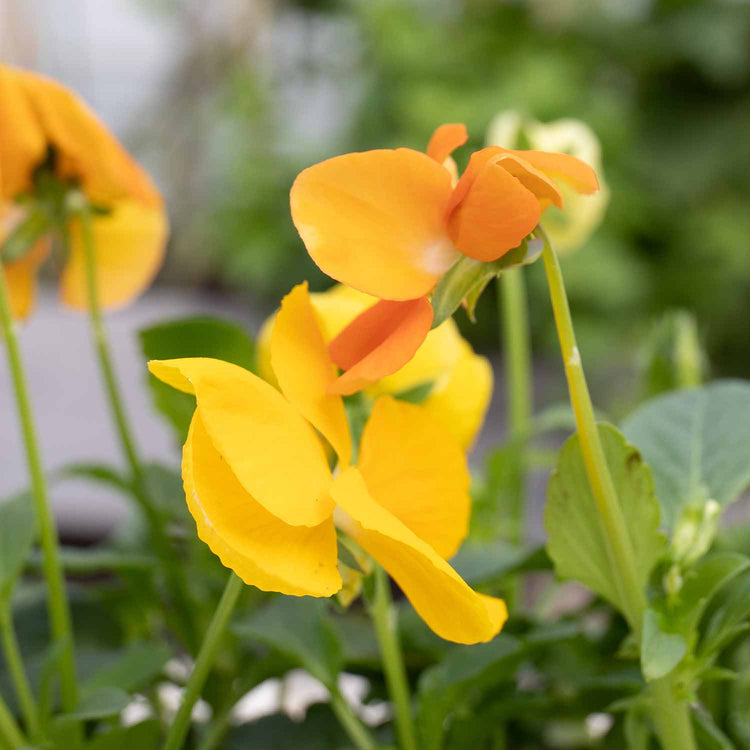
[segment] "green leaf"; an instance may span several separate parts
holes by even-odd
[[[86,575],[95,573],[120,572],[146,572],[154,570],[158,565],[158,559],[149,555],[122,552],[116,549],[97,548],[60,547],[60,560],[65,571],[69,573]],[[41,571],[43,567],[43,557],[41,552],[32,552],[28,565],[29,570]]]
[[[0,245],[0,256],[4,264],[19,260],[33,249],[35,243],[51,230],[51,225],[49,219],[43,212],[35,210],[26,211],[25,218],[17,224]]]
[[[469,312],[471,317],[479,296],[491,279],[497,277],[504,270],[534,262],[540,256],[543,246],[540,240],[524,240],[518,247],[509,251],[496,261],[486,263],[463,256],[445,273],[436,286],[431,299],[434,315],[432,327],[436,327],[453,315],[466,297],[471,306]]]
[[[18,576],[21,572],[29,555],[34,538],[35,528],[35,518],[31,495],[27,493],[22,493],[10,499],[0,501],[0,597],[7,596]]]
[[[335,686],[338,675],[343,665],[343,652],[341,642],[327,613],[325,602],[309,597],[298,597],[278,596],[269,604],[260,609],[249,621],[235,625],[233,629],[236,634],[265,643],[288,657],[329,687]]]
[[[672,530],[686,506],[713,499],[724,507],[734,501],[750,482],[750,382],[724,379],[699,388],[673,393],[650,400],[625,421],[622,432],[637,446],[653,471],[657,497],[662,508],[665,525]]]
[[[708,656],[721,650],[738,635],[750,629],[750,579],[750,575],[745,575],[731,587],[729,594],[712,615],[708,621],[700,650],[701,655]]]
[[[74,711],[59,717],[63,721],[86,721],[106,718],[118,714],[129,704],[131,699],[129,695],[121,689],[116,687],[103,687],[84,696]]]
[[[496,687],[500,682],[512,679],[523,655],[522,643],[511,636],[501,634],[488,643],[471,646],[454,646],[442,662],[424,671],[419,682],[417,699],[418,703],[417,726],[422,740],[420,747],[424,750],[440,750],[445,732],[450,722],[449,717],[487,686]]]
[[[497,541],[492,543],[486,542],[469,542],[464,544],[459,551],[450,561],[451,565],[467,583],[473,587],[495,582],[512,573],[531,570],[549,570],[551,563],[543,547],[524,548]]]
[[[253,371],[255,361],[254,342],[239,325],[217,318],[202,316],[172,321],[140,330],[139,334],[143,353],[147,359],[168,359],[186,357],[208,357],[220,359]],[[149,375],[149,382],[156,407],[174,427],[178,441],[184,442],[195,407],[194,397],[180,392]]]
[[[150,719],[128,727],[118,727],[105,733],[95,735],[85,746],[87,750],[158,750],[161,742],[161,729],[160,722],[155,719]]]
[[[650,607],[644,612],[641,651],[641,669],[644,676],[647,681],[658,679],[670,673],[680,662],[687,652],[688,645],[681,634],[664,630],[663,615]]]
[[[91,695],[110,687],[115,687],[128,692],[134,692],[150,685],[162,672],[164,666],[172,655],[171,649],[164,644],[156,643],[135,643],[124,649],[107,664],[98,668],[81,686],[81,691],[84,696]]]
[[[711,717],[702,711],[692,711],[692,721],[695,732],[695,737],[698,750],[736,750],[735,746],[727,736],[716,726]]]
[[[562,447],[557,466],[549,482],[544,522],[548,537],[547,549],[560,578],[573,578],[587,585],[622,611],[627,612],[626,603],[620,600],[617,583],[617,572],[612,569],[607,551],[608,542],[602,528],[598,508],[590,487],[577,435],[573,435]],[[645,589],[651,570],[664,553],[666,540],[659,531],[659,508],[655,498],[650,471],[635,448],[627,443],[623,435],[613,425],[601,424],[598,429],[632,546],[638,583]]]

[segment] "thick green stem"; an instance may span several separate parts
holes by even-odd
[[[18,748],[23,747],[26,743],[20,729],[2,697],[0,695],[0,747],[9,750],[15,750]]]
[[[13,623],[9,599],[0,602],[0,636],[7,668],[26,724],[27,731],[33,741],[41,739],[41,726],[38,709],[23,663]]]
[[[65,582],[60,561],[57,532],[50,506],[47,484],[40,455],[23,365],[18,344],[9,301],[9,295],[4,273],[0,269],[0,318],[15,395],[18,414],[25,447],[42,552],[44,576],[48,591],[48,607],[51,629],[54,640],[63,645],[59,659],[63,709],[72,711],[77,702],[77,693],[71,617],[66,594]]]
[[[559,263],[546,234],[540,225],[536,231],[544,241],[543,259],[575,418],[579,441],[589,482],[598,508],[603,531],[608,544],[608,554],[612,567],[616,572],[616,584],[625,609],[624,614],[640,643],[643,616],[647,606],[646,594],[638,583],[633,549],[616,491],[602,447],[580,355],[576,341],[569,306]],[[667,676],[650,684],[649,689],[652,699],[652,716],[662,747],[666,750],[696,750],[688,703],[675,695],[671,678]]]
[[[96,256],[89,208],[85,205],[80,212],[82,236],[85,253],[86,279],[90,321],[101,373],[121,447],[130,469],[134,494],[148,522],[154,548],[163,565],[172,595],[180,615],[180,629],[192,653],[198,647],[186,584],[179,568],[179,563],[172,550],[166,531],[163,517],[149,493],[144,473],[124,406],[110,352],[108,340],[103,320],[96,277]]]
[[[245,584],[239,577],[231,573],[222,596],[204,638],[192,673],[189,679],[179,708],[168,734],[163,750],[179,750],[182,746],[189,730],[192,710],[199,696],[217,655],[230,618]]]
[[[376,750],[377,744],[371,734],[354,712],[349,704],[337,689],[331,691],[331,706],[340,723],[358,750]]]
[[[394,706],[397,733],[401,750],[417,750],[416,734],[413,720],[408,682],[390,592],[387,573],[376,563],[374,568],[375,592],[371,608],[371,613],[381,654],[388,691]]]

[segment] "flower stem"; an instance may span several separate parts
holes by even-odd
[[[9,750],[13,750],[25,746],[25,740],[13,716],[2,697],[0,695],[0,747]]]
[[[524,541],[524,524],[527,477],[527,453],[532,411],[532,374],[527,296],[521,268],[505,270],[500,276],[497,283],[498,305],[501,333],[501,346],[504,350],[506,397],[506,407],[509,429],[509,439],[513,447],[516,459],[517,473],[510,502],[501,509],[506,520],[506,540],[520,546]],[[508,593],[509,609],[514,609],[521,595],[521,580],[517,577]]]
[[[57,643],[63,644],[59,659],[62,703],[65,710],[72,711],[77,702],[77,692],[71,617],[66,595],[66,588],[60,559],[57,532],[50,506],[48,489],[40,455],[23,365],[9,302],[9,295],[4,273],[0,269],[0,322],[5,341],[9,366],[14,389],[18,414],[25,447],[38,528],[43,555],[43,570],[48,592],[48,609],[52,635]]]
[[[331,690],[331,703],[332,709],[342,726],[358,750],[376,750],[377,744],[369,731],[354,712],[349,704],[341,694],[338,689]]]
[[[180,630],[193,654],[197,647],[197,636],[195,632],[187,588],[167,536],[163,517],[148,490],[144,473],[126,413],[111,357],[108,339],[103,320],[96,276],[96,259],[90,211],[87,205],[80,209],[81,226],[85,257],[87,290],[90,321],[101,373],[121,447],[130,469],[134,495],[148,522],[154,548],[164,568],[170,588],[180,615]]]
[[[577,345],[560,265],[546,234],[540,224],[535,231],[544,241],[543,258],[577,429],[579,441],[589,482],[598,508],[611,565],[616,572],[616,584],[625,609],[624,614],[640,643],[643,616],[647,606],[646,595],[637,580],[634,553],[613,481],[603,451],[579,351]],[[675,695],[672,679],[669,675],[649,684],[652,701],[652,718],[664,750],[695,750],[696,746],[691,723],[688,703]]]
[[[33,741],[38,741],[42,737],[38,708],[31,689],[24,667],[13,623],[9,596],[0,601],[0,634],[6,665],[24,717],[27,731]]]
[[[189,730],[192,711],[215,660],[230,618],[240,595],[244,588],[244,582],[232,572],[229,577],[224,591],[204,638],[192,673],[189,679],[179,708],[165,742],[163,750],[179,750],[182,746]]]
[[[397,733],[401,750],[417,750],[416,734],[412,714],[408,682],[398,633],[396,628],[395,613],[392,602],[387,574],[378,564],[374,565],[375,592],[370,609],[383,662],[384,671],[389,693],[394,705]]]

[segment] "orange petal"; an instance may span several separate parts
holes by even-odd
[[[330,357],[313,309],[305,282],[295,287],[283,300],[275,321],[271,341],[271,364],[281,390],[288,400],[298,408],[304,417],[314,425],[332,445],[338,456],[343,469],[348,466],[351,456],[351,441],[345,410],[341,396],[328,394],[327,390],[337,378],[337,370]]]
[[[452,212],[448,221],[450,235],[459,250],[469,257],[485,262],[496,260],[509,250],[518,246],[537,224],[541,215],[541,208],[538,198],[506,169],[490,160],[485,163],[472,182],[465,196]],[[456,191],[462,186],[460,181]]]
[[[329,345],[329,352],[333,361],[346,372],[333,383],[329,390],[333,393],[350,394],[395,372],[412,358],[429,333],[433,318],[433,309],[425,296],[417,299],[401,302],[382,300],[366,310],[347,326]]]
[[[167,218],[161,207],[154,208],[132,200],[114,203],[110,214],[94,217],[92,230],[96,261],[96,273],[100,302],[105,309],[117,308],[128,304],[148,287],[162,264],[168,231]],[[62,273],[61,288],[62,299],[65,304],[76,309],[88,309],[85,253],[80,224],[76,221],[71,224],[71,245],[70,254]]]
[[[515,154],[502,154],[495,163],[501,166],[514,176],[528,189],[535,195],[544,207],[552,204],[561,209],[563,208],[563,197],[561,191],[552,179],[523,159]]]
[[[54,146],[58,153],[58,173],[61,178],[79,180],[89,198],[96,202],[108,203],[130,197],[154,208],[161,207],[162,199],[147,174],[130,156],[88,106],[71,91],[47,77],[27,71],[10,71],[16,78],[24,92],[38,124],[44,134],[45,142]]]
[[[581,160],[568,154],[529,150],[513,150],[509,152],[523,159],[554,179],[559,180],[569,185],[577,192],[587,194],[594,193],[600,188],[595,171],[587,164]]]
[[[503,601],[474,592],[442,557],[438,555],[432,547],[417,536],[395,516],[373,499],[361,474],[356,468],[351,467],[336,478],[331,490],[338,507],[345,513],[337,515],[337,523],[384,567],[396,581],[417,612],[434,632],[443,638],[465,644],[488,641],[497,634],[507,618],[507,611]]]
[[[14,318],[20,320],[26,318],[32,311],[35,303],[37,284],[37,271],[49,254],[51,243],[48,237],[38,241],[30,251],[21,258],[10,263],[0,265],[0,272],[4,273],[10,299],[10,306]],[[3,239],[0,233],[0,246]]]
[[[45,136],[21,84],[21,72],[0,63],[0,199],[11,199],[30,188],[34,168],[44,159],[47,144]]]
[[[427,155],[442,165],[446,158],[451,155],[453,151],[466,143],[468,139],[468,133],[464,124],[455,123],[440,125],[434,132],[427,147]]]
[[[451,180],[449,172],[425,154],[408,149],[397,149],[348,154],[330,159],[304,170],[295,180],[290,196],[293,221],[311,257],[326,274],[354,288],[382,299],[407,300],[425,296],[458,256],[446,232],[444,217],[451,192]]]
[[[287,525],[270,513],[247,493],[213,444],[200,417],[200,408],[193,417],[183,453],[183,476],[188,507],[196,523],[199,538],[206,543],[225,565],[235,571],[246,583],[267,591],[276,591],[291,595],[330,596],[341,588],[342,583],[337,566],[338,551],[336,533],[332,517],[313,527]]]
[[[394,515],[421,539],[426,542],[445,560],[452,556],[466,536],[471,509],[469,491],[470,479],[465,454],[448,427],[433,419],[424,407],[387,397],[378,398],[363,432],[357,465],[373,498]]]
[[[328,494],[331,477],[323,446],[312,427],[300,414],[275,388],[243,368],[220,360],[207,358],[187,358],[149,362],[149,370],[162,381],[182,391],[195,394],[202,420],[214,446],[246,491],[276,517],[292,526],[317,526],[331,516],[334,505]]]

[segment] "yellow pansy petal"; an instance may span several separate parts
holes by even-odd
[[[96,261],[96,270],[100,304],[106,309],[112,309],[128,304],[149,286],[162,264],[168,230],[166,213],[160,208],[152,208],[135,201],[122,201],[113,205],[111,213],[93,218],[92,230]],[[63,270],[61,282],[61,297],[65,304],[76,309],[88,309],[88,303],[84,246],[79,221],[71,223],[71,248],[69,257]]]
[[[44,159],[47,145],[45,136],[22,86],[18,71],[0,63],[0,199],[11,199],[30,188],[34,168]]]
[[[246,583],[266,591],[277,591],[289,595],[331,596],[341,588],[342,582],[337,567],[338,548],[335,529],[331,517],[316,527],[290,526],[268,512],[246,492],[214,446],[202,422],[199,408],[193,418],[183,454],[183,476],[188,507],[197,525],[198,535],[221,560],[223,564],[236,572]]]
[[[307,420],[313,424],[332,445],[338,456],[342,467],[348,466],[351,456],[351,440],[343,401],[340,396],[328,394],[327,389],[338,377],[337,369],[331,360],[309,297],[306,283],[295,287],[282,301],[281,308],[277,314],[271,341],[271,365],[282,392],[290,402],[296,406]]]
[[[420,539],[397,518],[373,499],[363,477],[356,468],[351,467],[337,477],[331,490],[338,507],[347,515],[342,515],[340,525],[351,536],[383,566],[394,579],[422,618],[435,633],[448,640],[467,644],[488,641],[498,633],[507,618],[507,612],[503,602],[482,595],[472,590],[444,559],[435,552],[430,545]]]
[[[358,467],[373,498],[394,515],[422,540],[426,542],[442,557],[447,559],[454,554],[467,534],[471,505],[469,493],[470,478],[464,452],[451,433],[419,406],[384,396],[376,402],[361,439]]]
[[[36,300],[37,280],[37,272],[49,253],[50,247],[50,239],[42,239],[23,257],[13,262],[5,264],[0,264],[0,272],[4,273],[9,293],[11,310],[14,318],[21,320],[27,317],[33,309]],[[2,245],[3,237],[0,231],[0,245]]]
[[[326,274],[343,283],[383,299],[402,301],[426,295],[458,257],[445,229],[445,213],[451,192],[450,174],[444,168],[425,154],[408,149],[397,149],[348,154],[333,158],[306,169],[295,180],[290,196],[293,221],[311,257]]]
[[[58,83],[44,76],[28,71],[11,71],[24,91],[35,118],[45,137],[45,143],[54,146],[57,151],[57,171],[60,178],[78,180],[90,199],[106,203],[131,198],[153,208],[159,208],[163,200],[147,174],[130,156],[93,112],[77,95]]]
[[[483,423],[492,394],[494,376],[491,365],[485,357],[475,354],[467,342],[462,341],[462,353],[451,372],[438,382],[421,405],[458,439],[464,450],[470,449]]]
[[[241,367],[219,360],[207,358],[181,359],[149,362],[149,369],[157,378],[183,391],[195,394],[203,423],[214,445],[246,491],[271,513],[286,523],[295,526],[316,526],[328,518],[333,510],[333,503],[328,494],[331,478],[323,447],[314,430],[300,414],[275,388]]]

